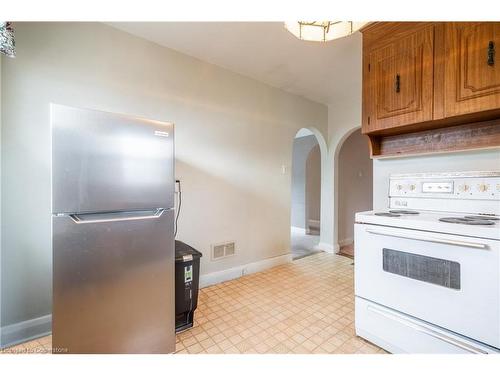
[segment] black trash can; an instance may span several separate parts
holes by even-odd
[[[197,306],[199,283],[199,276],[200,260],[202,253],[188,245],[176,239],[175,244],[175,312],[176,316],[175,321],[176,332],[180,332],[193,326],[194,311],[196,310]]]

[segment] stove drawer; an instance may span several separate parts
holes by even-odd
[[[355,302],[355,316],[356,334],[392,353],[433,354],[482,354],[499,353],[495,349],[421,321],[366,300],[356,297]]]
[[[500,241],[491,240],[364,224],[355,224],[356,259],[355,266],[355,295],[374,302],[495,347],[500,348]]]

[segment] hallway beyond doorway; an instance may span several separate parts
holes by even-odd
[[[309,235],[301,228],[291,227],[291,247],[292,259],[295,260],[317,253],[322,251],[315,249],[315,246],[319,244],[320,236],[318,235]]]

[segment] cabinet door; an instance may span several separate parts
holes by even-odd
[[[446,25],[445,32],[446,53],[449,57],[445,69],[445,116],[449,117],[463,114],[500,109],[500,22],[465,22],[463,23],[450,23]]]
[[[364,109],[363,127],[365,133],[433,120],[433,39],[434,27],[430,26],[400,38],[391,43],[373,50],[365,55],[364,74]]]

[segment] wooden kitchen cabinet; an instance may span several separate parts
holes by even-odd
[[[492,110],[500,109],[500,23],[496,22],[464,22],[462,23],[446,23],[445,28],[445,53],[447,60],[445,67],[445,91],[444,98],[445,106],[444,110],[447,117]]]
[[[455,23],[433,22],[375,22],[363,28],[363,86],[362,133],[369,135],[372,157],[379,157],[431,152],[443,152],[476,148],[500,147],[500,63],[499,59],[500,37],[500,22],[461,22]]]
[[[366,88],[365,97],[365,103],[366,107],[364,133],[432,120],[433,114],[433,26],[429,26],[374,49],[367,54],[365,77]]]

